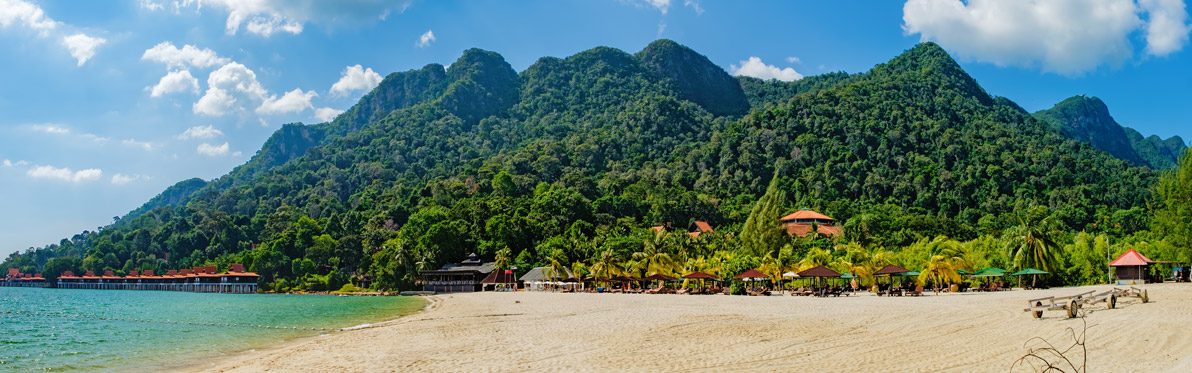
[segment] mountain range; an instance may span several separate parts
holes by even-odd
[[[1059,223],[1075,231],[1104,222],[1147,227],[1144,209],[1157,174],[1183,149],[1182,139],[1150,140],[1116,124],[1098,99],[1075,98],[1033,115],[1007,98],[990,95],[938,45],[924,42],[863,74],[830,73],[787,82],[732,76],[697,52],[670,40],[657,40],[635,54],[600,46],[564,58],[544,57],[519,74],[498,53],[472,48],[447,67],[437,64],[392,74],[331,123],[283,125],[247,163],[210,182],[197,179],[184,180],[109,226],[8,257],[3,264],[38,272],[54,259],[54,268],[125,271],[243,263],[259,274],[265,289],[328,289],[352,280],[387,289],[411,287],[417,271],[460,260],[473,251],[488,259],[504,254],[522,267],[551,262],[588,260],[605,251],[624,258],[640,248],[648,226],[706,221],[725,234],[737,230],[775,176],[789,211],[808,206],[845,222],[846,240],[894,248],[940,234],[964,240],[1016,225],[1017,212],[1030,203],[1048,206]],[[723,250],[736,245],[726,237]]]

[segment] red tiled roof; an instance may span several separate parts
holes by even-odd
[[[9,268],[8,271],[8,275],[11,276],[16,276],[20,274],[20,270],[16,268]]]
[[[1145,266],[1155,262],[1139,253],[1133,249],[1129,249],[1129,250],[1110,263],[1110,266],[1116,267],[1119,266]]]
[[[649,228],[650,230],[655,232],[656,233],[665,231],[665,227],[663,226],[654,226]]]
[[[812,210],[808,209],[802,209],[791,214],[784,216],[779,220],[784,221],[806,219],[836,220],[832,218]]]
[[[788,224],[783,226],[789,235],[801,237],[805,237],[811,232],[811,224]],[[832,237],[838,237],[843,236],[843,228],[837,225],[818,225],[817,233]]]
[[[895,265],[888,265],[873,273],[876,275],[896,274],[900,273],[909,272],[909,270],[905,268]]]

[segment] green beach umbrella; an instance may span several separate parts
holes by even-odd
[[[1010,275],[1015,276],[1019,276],[1019,284],[1021,288],[1021,276],[1026,275],[1032,275],[1032,288],[1035,287],[1035,283],[1038,275],[1043,274],[1048,274],[1048,272],[1032,268],[1027,268]]]
[[[1010,274],[1014,276],[1029,275],[1033,275],[1048,274],[1048,272],[1036,269],[1030,268],[1029,268]]]
[[[997,268],[992,267],[988,267],[977,271],[973,273],[972,277],[997,277],[1005,275],[1008,271]]]
[[[917,271],[907,271],[909,272],[904,272],[897,274],[900,276],[908,276],[906,277],[915,276],[919,276],[921,272]]]

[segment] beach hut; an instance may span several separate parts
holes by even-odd
[[[839,278],[842,274],[821,265],[797,273],[798,277],[811,278],[815,278],[818,283],[821,278]],[[820,294],[823,295],[822,291]]]
[[[482,290],[488,290],[490,284],[494,290],[504,290],[511,289],[516,290],[516,286],[517,280],[514,276],[512,270],[492,270],[481,282]]]
[[[681,277],[688,280],[700,280],[700,290],[703,290],[704,286],[704,280],[719,280],[714,276],[702,272],[693,272],[688,274]]]
[[[887,276],[889,280],[890,287],[893,288],[893,276],[902,273],[910,272],[905,268],[895,265],[888,265],[874,272],[875,282],[875,287],[877,284],[877,280],[876,280],[878,276]]]
[[[547,267],[535,267],[517,280],[523,281],[523,288],[528,291],[541,291],[553,289],[562,284],[562,280],[574,277],[570,270],[564,268],[562,272],[557,274],[551,269]]]
[[[1147,268],[1155,262],[1133,249],[1130,249],[1122,254],[1116,259],[1110,262],[1109,266],[1115,268],[1115,276],[1118,283],[1124,285],[1127,280],[1132,284],[1146,284]]]

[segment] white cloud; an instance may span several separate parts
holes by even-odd
[[[51,124],[39,124],[30,126],[30,128],[34,130],[51,134],[57,134],[62,135],[70,133],[70,129]]]
[[[200,144],[197,148],[197,153],[213,157],[220,156],[224,156],[229,154],[230,150],[229,144],[225,141],[223,144],[218,146],[205,143]]]
[[[648,4],[656,8],[663,14],[667,14],[670,4],[670,0],[643,0]]]
[[[798,57],[792,56],[788,57],[787,56],[786,61],[789,63],[800,63],[801,61]]]
[[[149,178],[142,175],[125,175],[118,173],[111,177],[110,182],[115,185],[122,185],[126,184],[142,179],[147,179]]]
[[[329,122],[335,119],[336,117],[345,111],[328,107],[323,107],[315,110],[315,117],[319,120],[323,122]]]
[[[705,12],[701,5],[699,0],[685,0],[684,5],[692,8],[697,15],[701,15]]]
[[[110,140],[110,139],[96,135],[88,133],[83,133],[85,134],[79,135],[83,137],[91,140],[98,143],[104,143]]]
[[[234,110],[255,105],[265,100],[267,92],[256,79],[255,73],[243,65],[236,62],[229,62],[210,74],[208,78],[208,88],[206,92],[192,107],[194,113],[212,116],[223,116]]]
[[[62,38],[63,45],[67,47],[70,53],[77,61],[77,66],[83,66],[85,62],[94,56],[96,48],[105,43],[106,39],[98,37],[93,37],[80,33]]]
[[[428,46],[432,42],[437,40],[432,31],[428,30],[427,32],[421,35],[415,45],[420,48]]]
[[[775,79],[782,81],[792,81],[800,79],[804,76],[792,68],[779,68],[773,65],[767,65],[758,57],[749,57],[748,60],[740,61],[740,66],[735,65],[730,65],[730,73],[735,76],[748,76],[766,80]]]
[[[198,80],[190,74],[189,70],[178,70],[169,72],[159,80],[158,84],[152,87],[151,92],[151,97],[159,97],[165,94],[187,92],[198,93],[199,89]]]
[[[13,163],[8,159],[4,159],[2,163],[3,167],[12,167],[13,165]]]
[[[1014,0],[971,0],[966,3],[959,0],[909,0],[904,6],[903,29],[906,34],[919,34],[922,41],[935,41],[959,56],[1003,66],[1037,67],[1046,72],[1075,75],[1093,70],[1102,65],[1118,66],[1130,59],[1134,50],[1130,37],[1141,29],[1145,34],[1147,53],[1154,55],[1164,55],[1180,50],[1187,41],[1188,27],[1183,2],[1164,0],[1141,0],[1141,6],[1133,0],[1074,0],[1052,1]]]
[[[312,98],[318,96],[313,90],[304,92],[299,88],[286,92],[280,99],[275,95],[268,96],[255,112],[259,114],[270,115],[292,113],[296,113],[308,109],[313,109],[311,102]]]
[[[310,22],[322,23],[329,25],[370,23],[385,19],[392,10],[404,11],[414,0],[388,1],[353,1],[349,2],[331,1],[257,0],[195,0],[182,3],[182,8],[194,5],[197,11],[201,11],[204,5],[228,12],[225,27],[226,34],[235,35],[242,25],[250,33],[267,37],[278,32],[298,34],[304,30],[304,24]]]
[[[199,68],[206,68],[229,63],[229,59],[221,57],[215,52],[208,48],[200,49],[193,45],[186,44],[180,49],[167,41],[158,44],[144,52],[141,59],[162,63],[171,68],[184,68],[188,66]]]
[[[164,5],[161,3],[155,2],[151,0],[141,0],[140,3],[141,8],[151,11],[156,11],[164,9]]]
[[[365,69],[359,64],[352,66],[347,66],[341,74],[341,78],[331,86],[330,93],[334,96],[346,96],[355,91],[365,91],[370,90],[379,84],[383,79],[380,75],[370,68]]]
[[[182,140],[185,140],[193,138],[198,139],[208,139],[224,135],[221,130],[215,129],[211,124],[206,126],[196,126],[189,128],[181,134],[176,137]]]
[[[134,139],[127,139],[122,141],[122,144],[136,147],[140,147],[147,151],[152,151],[153,147],[152,143],[142,141],[138,141]]]
[[[86,169],[75,172],[68,168],[58,168],[51,166],[37,166],[27,171],[27,175],[34,178],[57,180],[74,183],[87,182],[97,180],[102,176],[102,170],[98,169]]]
[[[1181,0],[1140,0],[1139,5],[1149,16],[1146,31],[1147,52],[1152,55],[1163,56],[1180,50],[1187,42],[1190,28],[1187,22],[1187,13],[1185,9],[1185,3]]]
[[[48,35],[48,32],[54,30],[59,23],[46,16],[43,10],[37,5],[21,0],[0,0],[0,26],[7,28],[15,24],[22,27],[26,27],[32,30],[37,31],[44,37]]]

